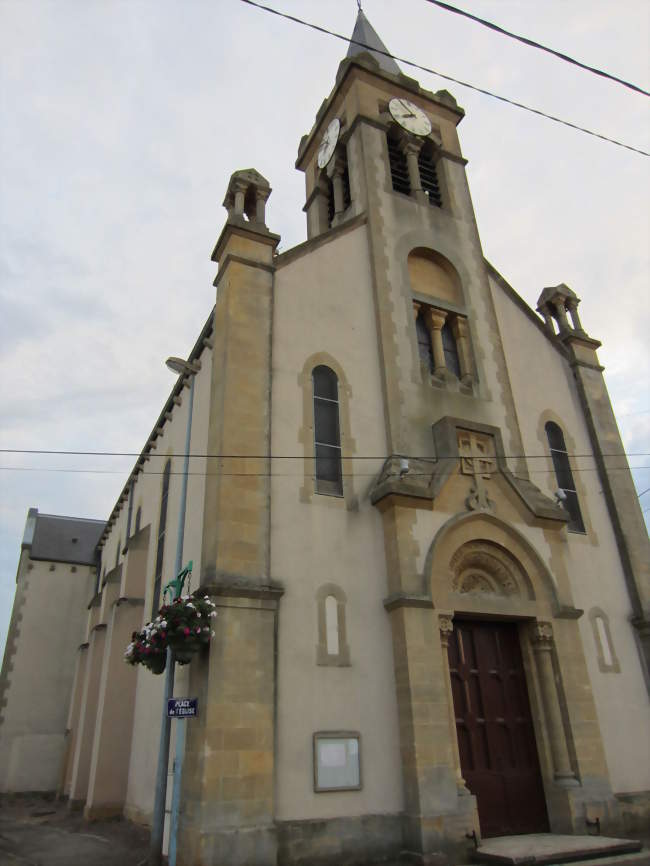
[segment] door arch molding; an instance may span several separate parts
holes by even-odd
[[[437,609],[463,611],[474,615],[499,614],[520,618],[548,618],[579,615],[575,610],[569,586],[557,584],[544,561],[529,540],[514,527],[490,513],[475,513],[455,515],[441,527],[434,537],[426,556],[423,574],[425,592],[431,595],[433,606]],[[465,575],[474,565],[477,578],[474,586],[468,585]],[[481,559],[484,567],[485,582],[481,582]]]

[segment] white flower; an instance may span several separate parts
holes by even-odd
[[[168,625],[166,620],[163,620],[161,623],[161,627],[164,629],[166,629]]]
[[[215,632],[213,629],[211,632],[211,636],[213,637],[215,636]]]
[[[213,618],[217,616],[217,612],[216,611],[212,611],[209,615],[210,618]]]

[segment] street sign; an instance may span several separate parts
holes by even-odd
[[[173,718],[189,718],[198,716],[198,698],[170,698],[167,702],[167,716]]]

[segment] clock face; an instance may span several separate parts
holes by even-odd
[[[419,136],[427,136],[431,131],[432,127],[429,119],[423,110],[407,99],[397,97],[390,100],[389,105],[389,112],[396,122],[400,124],[403,128],[412,133]]]
[[[341,124],[339,118],[334,118],[329,124],[319,147],[317,159],[318,167],[322,169],[328,164],[334,152],[340,132]]]

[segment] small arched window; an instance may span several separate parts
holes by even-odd
[[[441,330],[441,333],[446,369],[453,374],[459,379],[461,378],[461,371],[458,350],[455,337],[452,328],[451,320],[448,316]]]
[[[318,641],[316,647],[316,661],[319,666],[350,666],[350,652],[347,640],[346,617],[346,608],[347,598],[342,588],[332,583],[321,585],[316,594],[317,607]]]
[[[315,472],[315,493],[343,496],[341,463],[341,448],[338,391],[338,378],[332,369],[320,364],[312,371],[314,424]]]
[[[163,567],[165,534],[166,530],[167,509],[169,489],[171,466],[171,460],[167,460],[163,473],[158,534],[155,576],[154,581],[151,618],[153,619],[157,614],[160,604],[160,597]]]
[[[339,636],[338,613],[338,604],[337,599],[332,595],[328,595],[325,600],[326,639],[327,654],[330,656],[339,656]]]
[[[137,534],[140,530],[141,526],[141,522],[142,510],[139,506],[136,512],[134,534]]]
[[[552,421],[545,424],[545,431],[547,436],[557,483],[559,490],[564,493],[563,503],[570,516],[570,520],[567,528],[571,531],[584,533],[585,529],[565,442],[563,433],[560,427]]]
[[[115,567],[116,569],[119,563],[120,552],[122,547],[121,543],[121,539],[122,538],[118,539],[118,543],[116,553],[115,563]]]
[[[434,361],[432,352],[431,337],[425,319],[423,312],[420,310],[417,315],[416,322],[416,330],[418,345],[418,351],[420,360],[426,364],[429,372],[433,372],[434,368]]]

